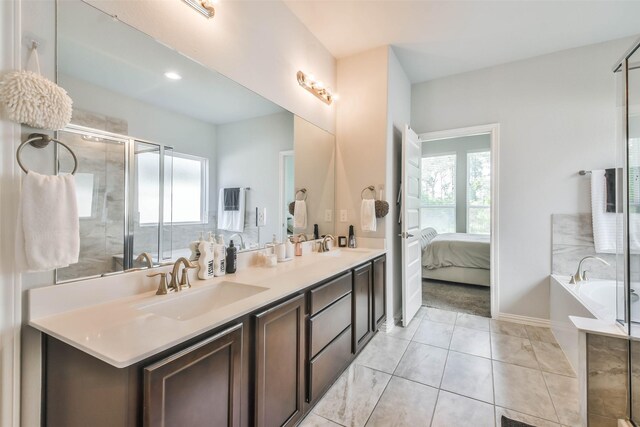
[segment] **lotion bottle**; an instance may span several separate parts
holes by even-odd
[[[198,262],[199,267],[198,275],[199,279],[206,280],[214,277],[214,254],[212,246],[210,241],[202,240],[199,245],[200,257],[199,255]]]
[[[211,239],[214,253],[214,276],[218,277],[220,276],[224,276],[226,272],[226,252],[224,244],[220,243],[215,243],[212,237]],[[223,240],[222,235],[219,235],[219,241],[222,242]]]

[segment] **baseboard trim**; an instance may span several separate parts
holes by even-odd
[[[534,326],[545,327],[549,328],[551,325],[550,319],[544,319],[532,317],[518,315],[506,313],[498,313],[495,319]]]

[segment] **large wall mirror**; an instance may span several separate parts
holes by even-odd
[[[261,248],[275,237],[280,241],[295,233],[313,234],[313,224],[318,224],[320,234],[334,233],[335,142],[334,136],[216,72],[204,67],[158,41],[79,0],[66,0],[57,2],[57,82],[68,91],[74,103],[72,124],[57,135],[79,155],[77,179],[81,245],[79,263],[56,271],[56,281],[61,282],[123,271],[148,265],[147,252],[154,266],[190,254],[189,244],[210,233],[223,236],[227,245],[231,239],[241,251]],[[297,197],[306,199],[307,216],[306,227],[296,227],[289,206]],[[61,150],[56,161],[60,172],[67,171],[71,159]]]

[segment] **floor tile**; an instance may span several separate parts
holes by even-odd
[[[420,324],[421,320],[420,318],[414,318],[407,327],[402,327],[401,325],[397,325],[389,332],[386,334],[394,337],[407,340],[411,340],[412,339]]]
[[[541,372],[538,370],[505,363],[497,361],[493,361],[493,369],[495,392],[495,401],[496,405],[552,421],[558,422],[554,408]]]
[[[425,308],[425,313],[423,319],[427,319],[436,322],[451,324],[455,324],[457,316],[456,312],[429,307]]]
[[[352,364],[339,378],[315,407],[313,411],[318,415],[342,425],[358,427],[364,426],[390,379],[391,375],[356,364]]]
[[[437,389],[411,381],[397,377],[393,377],[387,386],[374,411],[366,425],[371,426],[391,427],[392,426],[417,426],[421,425],[426,426],[430,424],[437,399],[438,393]]]
[[[452,337],[449,349],[478,356],[489,358],[491,357],[491,342],[489,333],[483,331],[461,327],[456,325]]]
[[[490,331],[490,319],[486,317],[479,316],[463,313],[457,313],[456,326],[458,326],[485,331]]]
[[[581,422],[579,398],[579,385],[577,379],[545,372],[543,374],[546,383],[560,423],[572,426],[580,426]]]
[[[425,318],[421,322],[413,338],[413,341],[445,348],[449,347],[450,342],[454,327],[454,325],[430,321]]]
[[[366,346],[356,359],[354,363],[392,374],[396,368],[406,349],[410,341],[397,338],[385,334],[378,333],[374,337]]]
[[[335,423],[320,416],[312,412],[308,414],[305,418],[298,426],[301,427],[340,427],[340,425]]]
[[[491,319],[490,324],[492,333],[508,335],[515,336],[522,338],[528,338],[528,336],[524,325],[516,323],[497,320]]]
[[[530,340],[513,336],[496,334],[491,334],[491,339],[492,359],[527,367],[538,369],[538,364]]]
[[[441,386],[441,389],[445,390],[483,401],[493,403],[494,399],[492,380],[492,364],[490,359],[450,351],[446,364]]]
[[[550,328],[538,327],[536,326],[524,325],[528,335],[528,338],[533,341],[539,341],[549,343],[557,343],[557,342]]]
[[[501,419],[503,415],[510,419],[532,425],[538,427],[560,427],[560,424],[541,419],[530,415],[523,414],[519,412],[497,406],[495,407],[496,419],[496,426],[499,427],[501,426]]]
[[[437,347],[422,344],[412,341],[409,345],[395,371],[394,375],[425,384],[438,388],[441,382],[448,353],[447,350]]]
[[[572,367],[561,348],[558,344],[533,341],[531,343],[541,370],[548,372],[575,377],[575,374]]]
[[[494,413],[493,406],[489,404],[440,390],[431,427],[473,426],[474,427],[494,427]]]
[[[424,306],[421,306],[414,317],[415,318],[422,319],[426,313],[426,311],[428,307]]]

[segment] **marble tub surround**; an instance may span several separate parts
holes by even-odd
[[[251,312],[265,305],[291,295],[332,276],[361,264],[385,253],[385,249],[360,249],[356,251],[342,250],[338,256],[315,253],[295,258],[289,262],[279,264],[275,267],[251,266],[240,268],[235,274],[204,281],[192,280],[193,287],[180,293],[161,296],[156,296],[157,277],[153,279],[145,278],[149,271],[144,271],[29,290],[29,324],[39,330],[118,368],[130,365]],[[189,319],[177,320],[138,308],[155,302],[176,299],[215,285],[221,282],[233,282],[265,288],[264,291]]]
[[[598,264],[589,269],[590,277],[602,279],[616,279],[616,254],[595,253],[591,212],[581,214],[552,214],[552,274],[569,275],[574,274],[580,260],[586,256],[593,255],[605,259],[610,265]]]
[[[587,334],[587,413],[591,426],[593,418],[593,425],[617,427],[617,419],[626,419],[629,413],[628,402],[628,339],[623,339],[591,334]]]
[[[581,426],[578,381],[573,372],[565,371],[566,375],[546,371],[547,365],[539,360],[534,348],[541,344],[558,346],[548,328],[532,327],[433,308],[422,307],[407,328],[396,327],[389,333],[379,332],[349,368],[331,388],[302,423],[301,427],[320,426],[429,426],[433,427],[468,426],[499,427],[501,415],[539,427]],[[508,353],[516,347],[524,347],[522,359],[506,361]],[[438,329],[437,337],[431,345],[423,343],[434,337],[425,332],[430,328]],[[554,353],[561,365],[568,365],[562,353]],[[395,348],[384,357],[377,354],[390,348]],[[407,345],[399,344],[403,339]],[[545,355],[539,354],[542,361]]]

